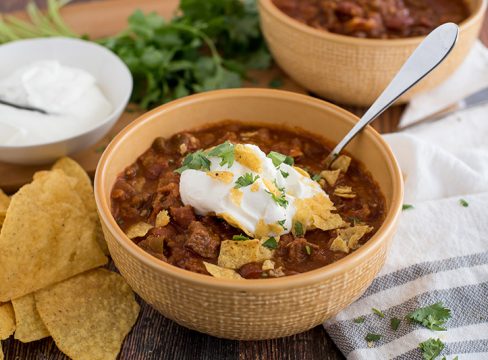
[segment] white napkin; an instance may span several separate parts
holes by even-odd
[[[363,296],[333,319],[324,324],[329,334],[348,359],[422,359],[418,344],[430,338],[440,338],[446,345],[438,359],[452,359],[458,354],[460,360],[488,359],[488,105],[452,115],[438,122],[423,125],[404,132],[386,135],[386,139],[396,155],[405,176],[405,202],[415,207],[402,213],[397,234],[384,267]],[[433,304],[439,301],[452,310],[452,317],[447,323],[447,331],[435,332],[421,326],[408,323],[403,317],[417,308]],[[479,81],[467,82],[459,80],[458,90],[468,91],[488,85],[488,51],[478,44],[468,60],[473,68],[464,66],[454,77],[478,78]],[[403,119],[405,123],[424,111],[430,111],[459,95],[450,93],[456,84],[452,79],[432,92],[416,96]],[[382,334],[382,338],[370,348],[365,340],[366,333]],[[391,329],[390,320],[393,316],[403,320],[396,332]],[[381,318],[370,311],[373,307],[383,310],[386,318]],[[358,325],[352,320],[363,315],[366,320]],[[465,199],[470,206],[462,207],[460,199]]]

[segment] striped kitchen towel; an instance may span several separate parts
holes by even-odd
[[[347,359],[423,359],[419,344],[431,338],[441,340],[445,347],[438,358],[454,359],[458,355],[459,360],[488,359],[488,105],[453,115],[439,122],[423,125],[404,132],[384,136],[396,154],[405,179],[405,203],[414,206],[404,210],[385,266],[361,298],[323,325]],[[445,325],[447,331],[433,331],[420,325],[405,320],[405,316],[415,310],[441,301],[451,312],[451,317]],[[424,94],[413,100],[411,105],[414,109],[419,103],[428,104],[429,94]],[[379,340],[369,343],[364,339],[368,333],[382,335]],[[391,329],[390,318],[402,319],[397,331]],[[478,56],[486,56],[486,49],[477,47]],[[372,307],[381,310],[384,318],[373,312]],[[406,115],[414,116],[416,112],[411,109]],[[488,61],[483,73],[488,74]],[[432,93],[436,96],[443,92],[438,90]]]

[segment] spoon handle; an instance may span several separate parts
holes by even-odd
[[[442,62],[452,50],[456,42],[458,34],[458,26],[453,23],[446,23],[433,30],[421,43],[407,60],[400,70],[383,92],[363,116],[343,139],[334,149],[329,156],[327,160],[333,160],[354,137],[365,127],[369,124],[388,108],[392,103],[428,74]],[[331,162],[326,160],[327,165]]]

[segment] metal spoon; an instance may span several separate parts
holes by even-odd
[[[400,70],[383,92],[357,123],[337,145],[327,157],[325,161],[326,167],[329,167],[332,162],[354,137],[388,108],[402,95],[439,65],[447,56],[453,48],[457,40],[459,28],[455,23],[446,23],[433,30],[421,43],[407,60]]]

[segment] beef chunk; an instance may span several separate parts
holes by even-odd
[[[188,205],[187,206],[177,207],[170,207],[170,214],[172,219],[179,225],[185,228],[187,228],[192,222],[196,220],[194,212],[192,207]]]
[[[206,227],[202,223],[197,221],[193,221],[189,226],[189,232],[188,239],[185,244],[185,247],[191,250],[201,256],[205,258],[215,258],[218,256],[218,252],[220,244],[220,240],[218,236],[210,229]]]

